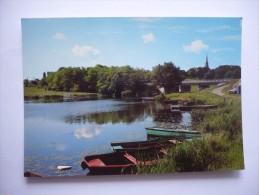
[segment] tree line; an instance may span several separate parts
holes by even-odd
[[[214,69],[210,69],[205,67],[192,68],[187,71],[186,73],[187,77],[191,78],[206,79],[222,79],[226,78],[231,79],[241,78],[241,68],[240,66],[232,65],[222,65]]]
[[[167,93],[178,91],[178,86],[185,78],[196,79],[211,79],[234,78],[241,78],[241,70],[240,66],[226,65],[220,66],[215,69],[211,69],[204,67],[192,68],[187,71],[182,70],[171,62],[165,62],[164,64],[153,67],[152,71],[142,69],[134,68],[128,65],[126,66],[113,66],[109,67],[104,65],[99,64],[93,67],[61,67],[55,72],[44,72],[41,80],[34,81],[38,86],[43,87],[47,90],[71,92],[69,91],[80,92],[86,92],[97,93],[108,96],[122,97],[120,96],[129,97],[139,97],[152,95],[159,92],[157,88],[164,88]],[[29,81],[25,79],[24,82],[25,86],[29,86]]]

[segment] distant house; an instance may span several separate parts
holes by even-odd
[[[232,89],[230,91],[229,89],[229,94],[241,94],[241,81],[240,80],[235,84],[234,84]]]

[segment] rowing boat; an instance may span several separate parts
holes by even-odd
[[[170,128],[152,127],[147,127],[146,130],[148,135],[161,136],[168,136],[172,137],[176,136],[186,138],[200,137],[200,132],[186,129],[176,129]]]
[[[140,153],[134,153],[135,157],[127,152],[114,152],[105,154],[101,154],[88,156],[83,157],[83,161],[81,162],[81,166],[83,170],[88,168],[90,170],[89,175],[108,175],[125,174],[129,174],[136,173],[136,166],[139,165],[143,166],[147,166],[158,163],[160,161],[164,160],[164,155],[165,157],[166,153],[164,150],[153,152],[149,150],[144,151],[144,150]]]
[[[161,148],[165,148],[176,145],[179,141],[175,139],[157,139],[155,140],[143,141],[129,142],[125,142],[111,143],[112,150],[116,152],[121,151],[125,151],[129,153],[134,154],[134,152],[138,151],[147,150],[145,151],[149,150],[153,151],[163,149]]]

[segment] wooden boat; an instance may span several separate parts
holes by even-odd
[[[100,175],[119,174],[123,174],[130,173],[132,167],[136,165],[136,162],[134,161],[134,157],[125,153],[112,153],[102,154],[87,156],[84,157],[82,162],[81,163],[82,170],[87,168],[90,170],[90,174],[93,175]]]
[[[170,105],[170,109],[173,111],[176,110],[185,111],[189,111],[193,109],[212,109],[217,107],[217,105]]]
[[[170,128],[152,127],[147,127],[146,130],[148,135],[161,136],[171,136],[171,137],[175,136],[179,136],[185,138],[187,138],[200,137],[200,133],[197,131],[190,130],[186,129],[174,129]]]
[[[154,164],[163,159],[162,159],[165,154],[165,151],[161,151],[161,152],[154,153],[156,152],[151,153],[151,152],[135,154],[135,157],[130,154],[126,152],[114,152],[105,154],[101,154],[89,156],[85,156],[82,161],[81,164],[82,169],[86,169],[87,168],[90,170],[89,175],[105,175],[126,174],[131,174],[136,172],[136,169],[135,169],[137,165],[141,165],[146,166]]]
[[[154,151],[164,149],[168,147],[176,145],[178,143],[180,143],[181,142],[175,139],[155,139],[157,140],[141,141],[131,142],[127,142],[111,143],[112,150],[116,152],[121,151],[125,151],[129,153],[134,154],[134,152],[140,151],[144,151],[145,152],[148,150]]]

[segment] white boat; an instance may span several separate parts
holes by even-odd
[[[72,169],[71,168],[71,166],[57,166],[57,169],[61,171],[66,170]]]

